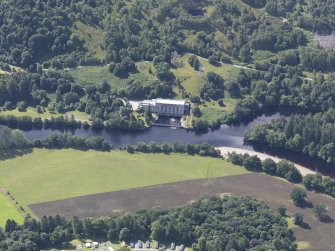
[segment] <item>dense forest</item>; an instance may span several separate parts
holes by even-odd
[[[328,73],[334,71],[335,53],[331,50],[326,50],[314,44],[313,34],[330,35],[334,29],[332,7],[335,1],[293,0],[249,1],[238,2],[213,0],[202,1],[198,0],[177,1],[149,0],[127,1],[116,0],[40,1],[21,1],[5,0],[0,3],[0,69],[8,74],[0,74],[0,105],[4,111],[16,109],[23,112],[29,107],[34,107],[38,113],[49,111],[59,114],[77,110],[90,115],[90,124],[96,128],[136,130],[150,126],[153,120],[152,115],[144,112],[134,113],[127,101],[156,98],[184,98],[192,101],[192,120],[189,126],[199,130],[218,127],[222,123],[241,122],[267,110],[275,110],[281,107],[310,112],[324,112],[335,106],[332,74],[328,74],[327,79],[317,72]],[[185,54],[190,55],[186,62],[201,76],[204,67],[201,58],[218,69],[223,65],[242,67],[237,74],[227,79],[218,73],[207,71],[198,90],[194,92],[188,92],[183,84],[183,78],[174,73],[183,67],[180,58]],[[92,85],[84,85],[67,72],[70,68],[93,66],[106,67],[113,80],[98,80]],[[140,73],[139,63],[148,64],[147,74],[153,79],[147,82],[128,76]],[[206,117],[206,108],[209,102],[215,102],[221,112],[219,116]],[[226,108],[226,99],[231,99],[234,106]],[[115,78],[122,82],[121,88],[115,88]],[[99,32],[91,35],[89,31]]]
[[[79,219],[75,216],[71,221],[58,216],[54,217],[43,217],[40,222],[27,216],[23,225],[18,225],[14,220],[8,220],[4,229],[0,229],[0,250],[21,250],[32,251],[56,247],[61,248],[69,247],[69,242],[76,238],[82,238],[110,240],[114,242],[123,241],[129,242],[140,239],[142,240],[153,239],[163,243],[182,243],[192,247],[194,251],[269,250],[283,250],[290,251],[297,250],[292,234],[288,229],[287,222],[278,214],[271,211],[263,202],[247,197],[228,197],[221,198],[211,198],[202,200],[189,205],[174,209],[158,211],[140,211],[134,214],[129,214],[122,216],[114,217]]]
[[[300,152],[310,156],[322,159],[329,163],[335,163],[335,148],[334,144],[335,132],[335,109],[331,109],[324,113],[318,113],[314,115],[310,114],[306,115],[295,115],[286,120],[287,119],[278,119],[266,124],[255,127],[252,132],[248,133],[246,136],[247,140],[253,142],[257,142],[269,145],[271,147]]]
[[[0,2],[0,48],[1,60],[8,63],[33,70],[37,63],[42,63],[45,59],[56,56],[73,52],[85,53],[85,46],[78,36],[72,33],[71,28],[76,20],[80,20],[97,26],[102,19],[101,9],[102,5],[112,1],[105,1],[101,0],[95,1],[27,1],[21,0],[19,1],[7,0]]]

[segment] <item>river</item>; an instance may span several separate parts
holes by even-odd
[[[145,142],[150,142],[152,141],[161,143],[165,141],[168,142],[178,141],[182,143],[199,144],[203,142],[207,142],[216,147],[228,147],[237,148],[260,152],[269,154],[269,155],[287,159],[295,163],[314,171],[317,171],[325,175],[335,177],[335,165],[325,163],[324,161],[308,157],[302,154],[279,150],[266,147],[245,144],[244,139],[244,135],[246,131],[250,131],[254,126],[265,123],[280,117],[288,117],[290,114],[276,113],[272,114],[264,114],[244,124],[227,126],[229,125],[222,125],[219,129],[206,131],[201,133],[189,130],[164,127],[152,127],[148,130],[133,132],[116,130],[108,131],[104,130],[100,131],[87,130],[83,129],[78,129],[71,131],[64,131],[47,129],[23,131],[29,140],[38,139],[42,139],[54,132],[65,132],[81,136],[91,137],[92,136],[101,136],[115,147],[120,147],[126,144],[135,144],[142,141]]]

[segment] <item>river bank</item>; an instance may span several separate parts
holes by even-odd
[[[318,172],[326,176],[335,177],[335,165],[327,163],[319,159],[309,157],[299,153],[270,148],[263,145],[250,144],[246,144],[244,137],[245,133],[251,130],[254,126],[266,123],[274,119],[282,117],[288,117],[288,114],[275,113],[271,115],[265,114],[259,116],[253,120],[244,124],[234,125],[221,125],[219,129],[215,130],[209,130],[205,132],[198,132],[191,130],[183,129],[176,127],[172,128],[168,127],[160,127],[154,126],[142,131],[103,130],[96,131],[89,128],[85,129],[61,130],[47,129],[45,128],[29,130],[24,130],[25,135],[29,140],[42,139],[54,133],[68,133],[74,135],[86,137],[102,137],[107,141],[112,144],[114,148],[119,148],[125,145],[134,145],[140,142],[150,143],[151,142],[161,143],[165,142],[172,143],[175,141],[185,144],[199,144],[206,142],[217,148],[225,147],[226,150],[231,148],[250,153],[273,158],[286,159],[301,167],[301,172],[305,174]]]
[[[238,153],[239,154],[243,154],[256,155],[262,160],[269,158],[273,159],[276,163],[284,159],[285,158],[280,158],[275,156],[260,152],[259,152],[252,150],[239,148],[229,147],[219,147],[215,148],[218,149],[221,153],[222,156],[227,157],[229,153],[234,152]],[[308,174],[315,174],[316,172],[305,167],[301,165],[294,163],[296,167],[301,173],[304,177],[305,176]]]

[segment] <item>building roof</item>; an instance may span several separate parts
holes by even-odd
[[[180,100],[164,99],[156,99],[156,103],[160,104],[164,104],[179,105],[185,105],[186,101],[184,100]]]

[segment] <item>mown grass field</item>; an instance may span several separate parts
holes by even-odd
[[[125,86],[126,80],[129,79],[138,80],[142,83],[147,83],[156,80],[156,76],[149,73],[149,68],[150,66],[154,72],[154,69],[151,63],[147,62],[140,62],[136,63],[138,72],[134,73],[130,73],[127,78],[120,78],[109,72],[109,65],[101,66],[96,66],[82,67],[68,70],[68,72],[74,79],[76,83],[83,85],[90,85],[99,84],[106,80],[110,84],[112,88],[119,89]]]
[[[43,119],[54,117],[58,117],[62,115],[66,115],[70,117],[72,115],[74,115],[74,118],[77,120],[84,121],[88,121],[89,119],[89,115],[83,112],[75,111],[68,112],[64,114],[52,113],[51,113],[48,111],[47,111],[43,113],[38,113],[34,108],[30,107],[23,112],[18,111],[18,109],[2,111],[0,111],[0,115],[12,115],[17,117],[24,116],[28,116],[33,118],[37,118],[39,117]]]
[[[34,149],[32,153],[23,156],[10,159],[1,162],[0,169],[1,174],[0,181],[0,185],[11,192],[15,199],[24,206],[35,203],[50,201],[98,193],[121,190],[165,183],[202,178],[209,178],[242,174],[246,172],[243,168],[235,166],[228,162],[219,159],[190,156],[175,154],[168,155],[160,154],[129,154],[123,151],[114,151],[110,153],[93,151],[81,151],[69,149],[61,150]]]
[[[20,213],[15,207],[12,203],[5,195],[0,192],[0,227],[4,227],[7,220],[8,219],[12,219],[21,224],[23,223],[24,219],[22,215]]]

